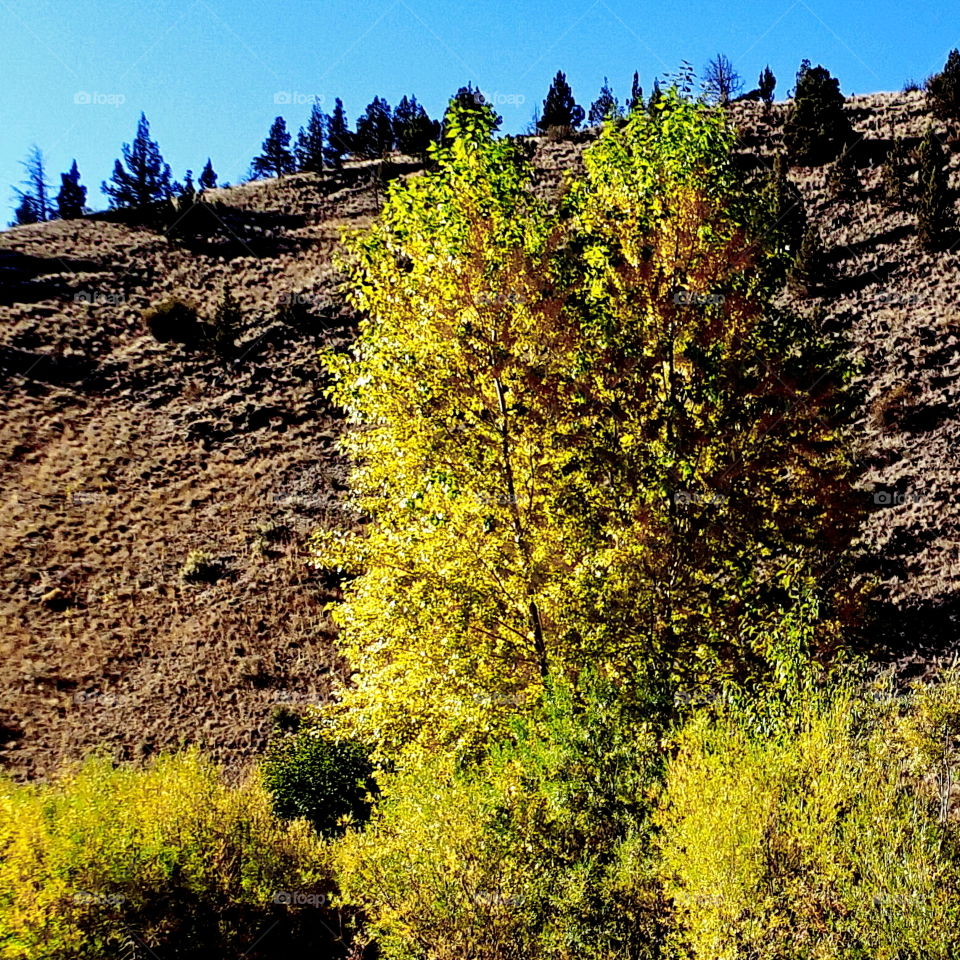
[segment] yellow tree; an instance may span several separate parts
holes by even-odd
[[[355,572],[336,615],[356,680],[343,694],[354,729],[390,750],[411,741],[470,749],[552,673],[576,674],[585,665],[666,685],[746,670],[770,655],[785,608],[832,600],[820,581],[834,559],[819,538],[832,533],[839,549],[849,536],[848,515],[831,509],[845,485],[830,402],[836,376],[829,365],[808,382],[811,365],[833,359],[801,326],[769,307],[776,243],[763,240],[730,166],[731,132],[720,115],[671,91],[662,96],[655,118],[640,110],[620,131],[610,126],[587,154],[587,174],[553,215],[532,194],[529,171],[510,141],[495,141],[488,107],[451,109],[447,143],[434,152],[435,170],[393,188],[379,222],[351,241],[354,300],[364,317],[352,352],[328,357],[333,398],[347,412],[354,504],[369,520],[363,534],[318,533],[316,562]]]

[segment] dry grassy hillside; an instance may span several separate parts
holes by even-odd
[[[336,421],[323,398],[316,348],[350,340],[352,321],[339,296],[331,257],[342,227],[366,223],[378,208],[377,165],[357,164],[323,178],[304,175],[217,191],[224,225],[213,238],[180,237],[103,218],[23,227],[0,234],[0,443],[3,449],[0,508],[0,762],[20,775],[42,775],[97,743],[135,757],[186,741],[202,743],[219,760],[240,762],[263,744],[274,707],[320,701],[338,668],[323,607],[329,589],[304,563],[305,537],[319,524],[343,522],[336,503],[343,472],[334,450]],[[960,593],[960,451],[960,328],[957,253],[925,254],[917,245],[911,216],[888,208],[879,195],[880,162],[895,135],[918,138],[929,121],[921,94],[882,94],[851,99],[849,109],[863,140],[861,176],[867,197],[849,209],[828,200],[824,169],[792,171],[822,232],[835,278],[824,293],[792,305],[847,328],[862,366],[863,406],[856,432],[865,498],[872,508],[863,539],[879,560],[881,619],[896,657],[950,648]],[[206,350],[159,343],[144,330],[140,310],[170,295],[191,298],[208,318],[227,284],[244,308],[239,361],[225,363]],[[777,145],[784,107],[736,106],[744,157],[765,163]],[[585,139],[534,145],[540,188],[552,194],[579,160]],[[193,550],[205,551],[213,562],[212,582],[187,582],[180,571]],[[952,186],[960,186],[954,153]]]

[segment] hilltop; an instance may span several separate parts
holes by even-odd
[[[3,618],[0,759],[17,775],[41,776],[99,743],[135,758],[184,742],[199,742],[219,761],[240,764],[263,747],[275,708],[321,702],[344,665],[336,659],[324,606],[337,587],[305,564],[308,536],[315,527],[349,522],[337,505],[346,467],[335,450],[339,418],[326,399],[317,348],[349,344],[356,319],[341,294],[334,256],[343,228],[361,227],[377,214],[386,178],[417,175],[418,163],[349,163],[338,173],[300,174],[213,192],[221,223],[211,236],[171,235],[107,216],[21,227],[0,234],[0,340],[3,450],[0,603]],[[955,308],[960,288],[957,252],[925,253],[917,243],[912,218],[882,201],[880,164],[897,136],[916,143],[930,121],[922,93],[851,97],[847,109],[862,140],[858,155],[865,198],[850,206],[830,200],[824,167],[790,171],[824,240],[834,279],[818,295],[786,303],[849,336],[863,396],[853,433],[863,495],[871,511],[862,536],[881,588],[875,609],[883,655],[914,672],[928,669],[951,649],[960,601],[958,402],[960,390],[960,328]],[[140,311],[172,296],[191,301],[207,319],[228,285],[244,313],[236,360],[227,362],[200,348],[157,341],[145,328]],[[785,106],[742,103],[733,107],[744,171],[776,153]],[[592,135],[567,140],[529,139],[539,190],[554,197]],[[207,582],[188,582],[180,574],[191,551],[203,551],[215,573]],[[957,133],[935,122],[951,150],[951,188],[960,187]]]

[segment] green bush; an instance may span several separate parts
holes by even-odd
[[[146,769],[116,767],[105,758],[95,758],[50,784],[22,785],[0,779],[0,956],[5,960],[93,960],[124,955],[132,942],[142,954],[170,958],[239,958],[271,924],[284,917],[283,891],[322,896],[330,889],[324,847],[306,823],[280,824],[271,814],[269,797],[255,780],[232,788],[223,784],[215,767],[193,751],[182,755],[162,757]],[[316,910],[314,922],[319,923],[323,911]]]
[[[426,957],[443,960],[466,957],[488,960],[564,958],[626,960],[657,957],[670,915],[650,863],[650,810],[662,760],[647,711],[612,684],[587,678],[578,694],[566,684],[553,684],[535,719],[516,720],[513,736],[473,767],[458,769],[449,756],[425,754],[383,781],[384,795],[367,830],[352,829],[334,846],[342,897],[370,917],[370,932],[388,960]]]
[[[344,818],[362,822],[368,818],[375,788],[369,751],[361,744],[353,740],[335,738],[325,733],[318,724],[305,720],[295,730],[273,741],[261,766],[264,783],[272,798],[275,814],[284,819],[306,818],[320,832],[328,834],[338,831]]]

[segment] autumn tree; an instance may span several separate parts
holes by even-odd
[[[314,543],[317,564],[349,576],[336,617],[355,677],[339,708],[355,731],[393,755],[411,742],[468,751],[550,676],[575,676],[588,663],[624,677],[641,670],[652,682],[687,683],[761,670],[780,617],[812,604],[821,611],[815,641],[829,647],[844,579],[836,560],[858,519],[849,501],[836,430],[838,363],[833,342],[773,308],[765,260],[791,258],[775,231],[764,233],[751,219],[730,155],[735,134],[719,113],[664,90],[656,117],[637,111],[622,129],[610,124],[585,155],[586,177],[572,184],[560,213],[551,213],[530,189],[531,173],[513,143],[493,139],[490,113],[450,106],[447,142],[435,153],[436,169],[393,188],[379,222],[351,242],[348,270],[363,319],[351,352],[327,354],[332,399],[347,413],[352,506],[369,520],[364,534],[321,532]]]
[[[470,82],[465,86],[460,87],[451,99],[445,112],[443,122],[443,135],[445,139],[450,140],[449,130],[453,122],[455,116],[459,118],[456,122],[458,127],[462,127],[464,122],[464,114],[472,114],[476,123],[489,127],[493,132],[498,131],[502,122],[502,116],[497,114],[492,104],[488,102],[480,89]]]

